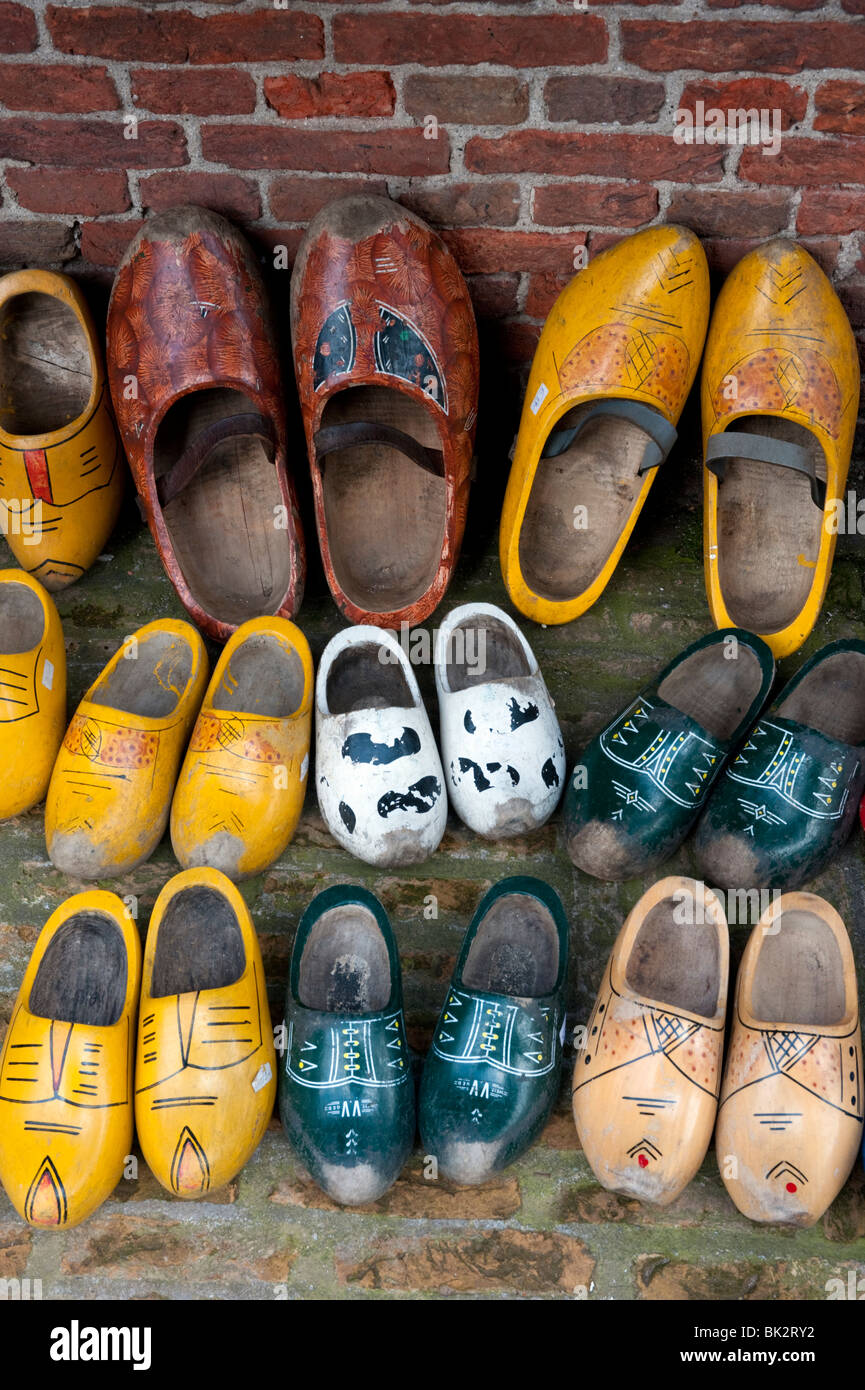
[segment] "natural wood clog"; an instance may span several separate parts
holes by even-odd
[[[845,924],[832,906],[813,894],[795,892],[779,896],[751,932],[738,974],[735,1007],[717,1122],[715,1153],[726,1189],[741,1212],[753,1220],[811,1226],[822,1216],[847,1179],[862,1139],[862,1056],[855,965]]]
[[[44,798],[66,725],[66,662],[63,632],[55,604],[41,584],[21,569],[0,570],[0,794],[0,820],[24,813]]]
[[[61,590],[76,580],[94,563],[115,525],[123,495],[126,470],[111,408],[101,344],[83,294],[75,282],[62,274],[26,268],[0,278],[0,503],[4,512],[2,530],[18,563],[51,591]]]
[[[806,662],[754,726],[727,767],[699,823],[694,843],[700,873],[709,881],[729,888],[795,888],[822,871],[850,834],[865,786],[865,642],[843,639],[825,646]]]
[[[694,1177],[706,1154],[715,1120],[720,1085],[729,962],[729,940],[726,916],[717,895],[692,878],[667,877],[648,890],[627,917],[613,948],[575,1065],[573,1080],[573,1113],[580,1141],[595,1175],[604,1187],[659,1205],[670,1204]]]
[[[292,838],[301,812],[307,783],[313,698],[313,663],[306,637],[293,623],[276,617],[253,619],[237,630],[227,643],[204,698],[177,783],[171,809],[171,835],[174,852],[183,867],[211,866],[235,880],[260,872],[278,858]]]
[[[157,1180],[175,1196],[195,1199],[217,1189],[235,1177],[257,1147],[272,1114],[276,1092],[276,1060],[261,953],[248,908],[235,885],[217,870],[201,868],[181,872],[166,884],[156,901],[148,930],[141,987],[135,1081],[135,1123],[144,1158]]]
[[[474,602],[453,610],[436,633],[435,674],[439,705],[442,758],[449,784],[449,800],[464,823],[479,834],[494,840],[524,834],[544,824],[555,810],[566,776],[564,746],[554,708],[530,645],[513,620],[499,607]]]
[[[321,658],[316,683],[316,789],[320,811],[332,835],[343,848],[368,863],[384,867],[424,861],[437,849],[445,830],[448,804],[443,771],[436,743],[409,659],[391,631],[374,627],[358,626],[341,631],[329,642]]]
[[[687,228],[672,225],[652,227],[628,237],[597,256],[564,289],[549,314],[534,357],[504,504],[500,533],[500,562],[509,597],[523,614],[544,625],[572,621],[595,602],[612,576],[653,482],[676,438],[675,428],[697,370],[708,323],[709,287],[706,258],[698,239]]]
[[[568,956],[568,923],[560,900],[554,889],[535,877],[519,876],[502,879],[484,896],[466,934],[424,1067],[419,1104],[420,1130],[425,1153],[436,1157],[440,1171],[457,1183],[476,1184],[488,1180],[523,1153],[540,1133],[558,1096],[565,1016],[564,1001]]]
[[[262,281],[249,243],[225,219],[201,208],[187,206],[148,219],[120,262],[107,315],[109,378],[117,417],[144,512],[166,571],[188,613],[211,636],[223,642],[243,621],[270,613],[292,618],[302,602],[306,557],[293,482],[287,470],[284,404],[276,344]]]
[[[203,641],[195,629],[185,622],[163,619],[147,625],[125,640],[81,701],[66,732],[53,771],[46,800],[45,829],[48,852],[56,868],[83,879],[110,877],[128,872],[146,860],[158,844],[167,825],[171,801],[183,753],[207,685],[208,661]]]
[[[582,752],[564,796],[564,831],[570,857],[580,869],[602,879],[619,880],[636,877],[658,866],[677,849],[698,817],[727,758],[734,752],[768,697],[774,674],[774,660],[766,643],[739,628],[709,634],[689,646],[664,669],[653,686],[639,694]]]
[[[132,1145],[134,1033],[141,972],[141,949],[137,928],[125,904],[112,893],[92,890],[67,899],[51,916],[40,933],[15,1002],[0,1059],[0,1179],[17,1212],[34,1227],[73,1227],[92,1213],[116,1187]]]
[[[813,258],[797,243],[776,238],[746,255],[728,276],[714,309],[705,352],[701,386],[704,446],[704,537],[707,592],[713,619],[720,628],[735,622],[763,636],[779,659],[797,651],[813,628],[825,596],[836,543],[835,506],[844,493],[858,409],[860,372],[854,335],[833,287]]]
[[[367,622],[390,628],[421,623],[441,601],[457,561],[465,525],[478,395],[478,346],[474,315],[466,284],[448,248],[418,217],[385,198],[362,195],[330,203],[313,219],[301,245],[292,275],[291,312],[295,365],[313,483],[317,528],[326,575],[336,604],[351,623]]]
[[[415,1135],[415,1090],[405,1025],[398,946],[383,906],[373,894],[360,887],[338,885],[319,893],[300,921],[293,948],[285,1007],[286,1051],[280,1069],[279,1098],[282,1123],[292,1144],[316,1182],[337,1202],[353,1205],[374,1201],[394,1183],[410,1152]]]

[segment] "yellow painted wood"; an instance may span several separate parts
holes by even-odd
[[[66,656],[61,622],[54,602],[41,584],[21,569],[0,570],[0,768],[0,820],[24,813],[44,798],[66,725]],[[16,615],[21,609],[21,597],[15,590],[27,589],[42,611],[41,631],[34,607],[23,623],[12,618],[13,605]]]
[[[0,1059],[0,1179],[17,1212],[33,1226],[57,1228],[76,1226],[100,1206],[123,1176],[124,1162],[132,1147],[134,1038],[141,972],[141,946],[136,926],[123,902],[112,893],[92,889],[65,900],[50,917],[40,933],[16,999]],[[126,987],[122,1013],[107,1027],[37,1016],[29,1011],[30,992],[47,949],[65,923],[79,912],[107,916],[118,926],[126,956]]]
[[[601,595],[617,565],[658,470],[647,471],[624,529],[612,542],[609,557],[594,582],[584,592],[558,602],[532,591],[523,575],[519,554],[520,532],[546,438],[564,414],[582,402],[612,398],[631,399],[655,408],[673,425],[677,423],[697,370],[708,324],[709,284],[706,257],[696,236],[685,227],[672,225],[653,227],[630,236],[592,259],[561,293],[547,319],[533,361],[503,508],[500,532],[500,564],[509,596],[521,613],[541,624],[567,623],[586,611]]]
[[[250,914],[237,888],[225,875],[209,867],[182,871],[166,884],[156,901],[148,930],[142,982],[135,1083],[135,1113],[138,1136],[145,1159],[160,1183],[175,1196],[196,1199],[233,1179],[254,1152],[272,1115],[276,1090],[276,1060],[260,949]],[[226,986],[153,997],[154,960],[172,902],[189,890],[206,889],[222,896],[234,914],[242,936],[245,963],[239,978]],[[194,979],[198,963],[191,953],[188,967]]]
[[[176,787],[171,813],[171,834],[174,851],[183,867],[206,866],[219,868],[235,881],[260,872],[280,856],[292,839],[301,811],[307,784],[314,677],[312,657],[305,636],[292,622],[276,617],[262,617],[243,624],[230,638],[217,665],[196,723]],[[302,671],[300,701],[289,715],[274,715],[281,696],[263,670],[255,702],[246,701],[241,709],[231,697],[239,682],[231,669],[243,647],[248,651],[250,642],[294,661]]]

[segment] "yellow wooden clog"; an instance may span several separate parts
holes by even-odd
[[[41,931],[16,1000],[0,1059],[0,1179],[17,1212],[34,1227],[72,1227],[94,1212],[119,1182],[133,1138],[133,1047],[141,968],[141,949],[137,928],[123,902],[112,893],[92,890],[71,897],[54,912]]]
[[[125,463],[116,430],[105,375],[101,345],[84,297],[75,282],[62,274],[26,268],[0,278],[0,502],[4,532],[18,563],[52,591],[63,589],[80,577],[96,560],[116,522],[123,495]]]
[[[838,297],[820,267],[799,244],[776,238],[746,255],[726,279],[712,317],[702,372],[702,407],[704,454],[704,551],[707,594],[716,627],[739,625],[763,637],[779,660],[799,649],[813,628],[828,586],[858,409],[860,373],[854,336]]]
[[[0,820],[23,813],[44,799],[66,724],[66,664],[63,632],[55,603],[40,583],[20,569],[0,570],[0,788]]]
[[[628,237],[596,257],[562,291],[547,319],[534,358],[503,509],[500,536],[500,564],[510,599],[525,616],[544,624],[564,623],[578,617],[595,602],[612,576],[656,475],[676,437],[675,428],[697,370],[708,322],[709,288],[706,258],[698,239],[686,227],[656,226]]]
[[[236,880],[259,872],[278,858],[292,838],[303,806],[309,760],[314,665],[305,636],[292,622],[276,617],[261,617],[243,624],[231,637],[217,665],[196,723],[177,785],[171,811],[171,836],[175,853],[183,867],[210,866]]]
[[[165,830],[180,762],[207,683],[209,667],[203,640],[190,624],[165,618],[146,625],[127,638],[81,701],[64,737],[53,772],[46,801],[45,828],[48,852],[57,869],[84,879],[108,877],[128,872],[150,857]]]
[[[237,888],[217,869],[201,868],[181,872],[165,885],[155,904],[148,931],[141,992],[135,1084],[135,1118],[142,1154],[159,1182],[174,1195],[194,1199],[222,1186],[236,1175],[257,1147],[271,1116],[276,1093],[275,1052],[259,945],[248,909]]]

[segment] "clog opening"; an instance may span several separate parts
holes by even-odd
[[[163,507],[163,515],[180,569],[194,599],[208,613],[225,622],[238,625],[251,618],[278,611],[292,579],[292,551],[286,529],[275,524],[284,502],[271,451],[259,435],[248,433],[225,439],[214,446],[182,490]],[[158,428],[153,451],[155,479],[160,480],[184,457],[204,430],[233,416],[259,413],[257,405],[239,390],[208,388],[185,394],[168,409]]]
[[[854,651],[842,651],[829,656],[808,671],[791,693],[778,707],[777,714],[817,730],[830,738],[851,744],[865,743],[865,654]]]
[[[344,714],[360,709],[413,708],[414,702],[404,671],[391,650],[378,644],[372,642],[347,646],[335,656],[328,673],[326,684],[326,702],[330,714]]]
[[[154,632],[138,641],[137,645],[127,649],[131,653],[129,657],[122,656],[113,669],[97,686],[91,697],[94,703],[123,712],[149,718],[163,718],[173,713],[184,693],[192,672],[194,654],[188,643],[170,632]]]
[[[555,457],[539,458],[521,528],[518,549],[520,566],[525,583],[532,592],[553,602],[564,602],[581,596],[599,577],[633,511],[645,479],[638,473],[650,436],[630,420],[599,416],[588,423],[565,452]],[[569,410],[556,424],[556,431],[570,428],[599,403],[597,398]]]
[[[717,1011],[721,987],[721,946],[717,926],[710,920],[700,921],[706,913],[694,909],[702,906],[692,896],[677,894],[664,899],[651,908],[639,926],[626,966],[626,980],[629,987],[644,998],[708,1018],[714,1018]]]
[[[559,938],[553,915],[545,905],[529,895],[512,892],[496,899],[479,924],[462,970],[462,983],[470,989],[522,998],[545,997],[555,989],[559,970]]]
[[[62,1022],[106,1027],[115,1024],[121,1016],[126,996],[128,967],[125,942],[117,923],[105,913],[81,911],[68,918],[55,932],[44,953],[31,989],[27,1007],[32,1015]]]
[[[750,999],[744,1001],[746,1010],[755,1021],[776,1024],[784,1028],[790,1025],[833,1027],[842,1024],[845,1018],[845,985],[843,960],[836,936],[829,925],[813,911],[797,909],[783,912],[774,918],[771,930],[763,934],[750,988]]]
[[[724,641],[720,639],[694,652],[674,667],[657,689],[660,698],[695,721],[713,737],[722,740],[730,739],[747,714],[762,687],[763,675],[759,659],[751,648],[739,640],[734,658],[729,656]]]
[[[85,330],[74,311],[61,300],[42,292],[28,292],[14,296],[0,307],[0,426],[11,435],[39,435],[55,432],[80,417],[88,405],[93,384],[89,343]]]
[[[524,649],[517,635],[509,625],[488,615],[478,615],[459,624],[451,631],[447,651],[447,680],[450,691],[455,692],[492,681],[523,678],[532,674]]]
[[[718,578],[723,599],[731,623],[763,635],[783,630],[799,616],[814,583],[823,525],[823,512],[812,500],[809,478],[802,473],[771,463],[735,457],[726,463],[724,480],[718,483],[717,524]],[[799,445],[811,454],[819,480],[827,480],[826,458],[816,436],[808,429],[787,419],[755,415],[734,420],[731,430],[758,434]]]
[[[311,928],[302,952],[298,975],[298,998],[305,1007],[318,1011],[358,1015],[376,1012],[386,1007],[393,991],[387,944],[373,912],[359,903],[347,903],[330,909],[322,914]]]
[[[0,584],[0,652],[11,654],[31,652],[38,646],[44,635],[45,617],[42,605],[36,593],[26,585],[12,581]],[[3,683],[0,681],[0,695],[3,691]]]
[[[427,592],[438,571],[444,546],[447,511],[446,479],[427,471],[391,444],[360,444],[335,451],[324,459],[321,472],[324,509],[331,565],[338,586],[353,604],[368,612],[392,612],[416,602]],[[432,412],[398,390],[375,386],[357,386],[344,389],[330,398],[322,414],[321,429],[357,422],[395,427],[429,448],[440,450],[442,441]]]
[[[179,890],[168,902],[158,927],[150,993],[154,998],[200,991],[220,989],[234,984],[244,972],[246,961],[242,932],[234,909],[224,895],[203,885]],[[240,1014],[232,1012],[231,1022],[239,1027]]]
[[[275,634],[259,633],[249,636],[232,654],[212,703],[215,710],[252,713],[271,718],[287,718],[294,714],[302,702],[305,682],[303,664],[297,653]]]

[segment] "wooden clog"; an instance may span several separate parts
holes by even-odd
[[[276,1094],[275,1053],[261,953],[249,911],[237,888],[219,871],[199,867],[176,875],[160,892],[150,920],[143,967],[135,1075],[135,1123],[144,1158],[159,1183],[176,1197],[195,1199],[216,1190],[235,1177],[257,1147],[271,1117]]]
[[[335,840],[357,858],[379,866],[391,866],[425,861],[438,847],[447,823],[447,796],[439,752],[408,656],[390,631],[361,625],[343,630],[326,645],[316,679],[316,790],[321,814]]]
[[[303,915],[295,937],[285,1006],[286,1050],[280,1069],[279,1100],[282,1122],[289,1139],[316,1182],[337,1202],[351,1206],[374,1201],[394,1183],[410,1152],[415,1135],[415,1092],[403,1010],[400,963],[396,941],[384,907],[373,894],[360,887],[337,885],[317,895]]]
[[[616,567],[653,482],[676,438],[675,428],[697,370],[708,323],[709,287],[706,258],[698,239],[686,227],[655,226],[628,237],[595,257],[563,290],[549,314],[534,357],[504,504],[500,533],[500,563],[509,596],[521,613],[544,625],[571,621],[589,608],[601,594]]]
[[[564,830],[569,856],[580,869],[601,879],[618,880],[636,877],[658,866],[679,847],[700,813],[719,774],[764,705],[773,683],[774,661],[766,643],[739,628],[709,634],[689,646],[663,670],[655,683],[636,697],[581,753],[564,798]]]
[[[52,591],[61,590],[79,578],[96,560],[114,527],[122,501],[126,471],[109,398],[101,344],[83,294],[75,282],[62,274],[26,268],[0,278],[0,505],[5,536],[19,565]]]
[[[765,714],[757,720],[720,780],[699,823],[694,844],[699,870],[709,882],[732,888],[795,888],[822,871],[850,834],[865,786],[865,641],[843,639],[823,647],[803,665]]]
[[[67,899],[49,918],[38,938],[17,997],[0,1058],[0,1179],[18,1213],[33,1226],[53,1228],[73,1227],[95,1211],[117,1185],[132,1144],[134,1032],[141,972],[141,948],[137,929],[125,904],[112,893],[92,890]]]
[[[291,312],[295,365],[312,477],[318,533],[325,570],[334,599],[347,620],[391,628],[422,623],[442,599],[458,557],[465,525],[478,395],[478,346],[474,315],[466,284],[448,248],[418,217],[386,198],[358,195],[329,204],[312,220],[299,250],[292,276]]]
[[[715,1153],[726,1189],[741,1212],[754,1221],[813,1226],[837,1195],[853,1166],[862,1137],[862,1055],[855,964],[845,925],[831,904],[813,894],[796,892],[780,895],[752,930],[738,973],[735,1007],[717,1122]]]
[[[435,658],[435,675],[439,706],[442,758],[448,780],[450,801],[460,818],[476,833],[495,840],[526,833],[546,823],[558,803],[565,777],[564,745],[555,711],[531,647],[515,623],[503,610],[490,604],[471,603],[453,610],[438,630]]]
[[[66,662],[63,632],[56,606],[44,587],[21,569],[0,570],[0,788],[0,820],[24,813],[44,798],[66,725]]]
[[[145,626],[126,639],[82,699],[64,737],[51,778],[46,801],[45,829],[48,852],[56,868],[85,880],[125,874],[146,860],[157,846],[166,827],[180,763],[207,684],[208,660],[201,636],[186,622],[162,619]]]
[[[175,791],[171,809],[171,837],[175,854],[183,867],[211,866],[236,881],[262,871],[282,853],[294,835],[306,791],[313,703],[313,662],[305,636],[292,622],[275,617],[254,619],[240,627],[229,640],[216,667],[197,719]]]
[[[715,1121],[720,1083],[729,962],[729,937],[724,909],[715,894],[691,878],[667,877],[646,892],[628,916],[614,945],[575,1065],[573,1080],[573,1112],[579,1138],[595,1176],[603,1186],[661,1206],[671,1203],[694,1177],[706,1154]]]
[[[812,630],[826,593],[836,542],[835,507],[844,493],[858,409],[860,372],[854,335],[837,295],[819,266],[801,246],[779,237],[747,254],[728,276],[714,310],[706,346],[701,385],[704,446],[704,534],[706,585],[713,619],[720,628],[735,623],[762,635],[780,660],[799,648]]]
[[[418,1116],[424,1152],[437,1158],[440,1172],[462,1184],[483,1183],[521,1155],[537,1137],[547,1120],[559,1090],[568,952],[568,923],[557,892],[535,877],[515,876],[498,881],[483,898],[467,931],[423,1070]]]
[[[306,558],[294,487],[287,469],[284,404],[276,344],[262,280],[249,243],[225,219],[201,208],[186,206],[148,219],[120,262],[107,315],[109,376],[117,417],[142,506],[166,571],[188,613],[211,636],[223,642],[243,621],[270,613],[292,618],[302,602]]]

